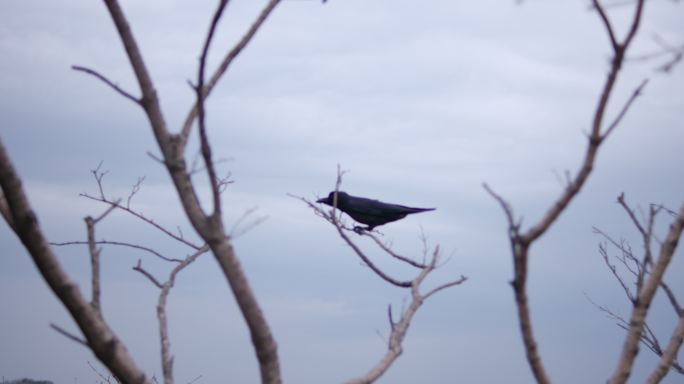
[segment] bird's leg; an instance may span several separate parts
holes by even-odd
[[[359,226],[355,226],[353,227],[353,231],[360,235],[362,235],[366,232],[372,232],[374,227],[369,225],[370,226],[365,227]]]

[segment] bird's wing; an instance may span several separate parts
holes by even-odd
[[[373,216],[402,215],[432,210],[435,208],[414,208],[396,204],[386,203],[376,200],[358,197],[350,196],[344,207],[346,212],[350,213],[353,212],[365,215]]]

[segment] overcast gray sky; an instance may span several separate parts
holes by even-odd
[[[409,293],[386,285],[359,262],[330,226],[287,193],[315,198],[333,189],[337,163],[347,170],[342,188],[351,193],[408,205],[437,207],[437,211],[413,216],[379,229],[403,254],[420,255],[420,229],[451,258],[432,278],[431,285],[466,274],[469,282],[431,298],[414,319],[402,356],[380,383],[527,383],[532,380],[523,352],[511,288],[512,271],[503,213],[480,185],[485,181],[509,200],[527,225],[535,221],[562,189],[561,177],[566,170],[575,171],[585,148],[585,137],[610,59],[609,41],[596,14],[588,10],[589,1],[431,1],[285,0],[232,68],[208,101],[209,132],[216,156],[229,159],[220,166],[236,180],[224,194],[228,228],[249,208],[258,207],[255,217],[269,216],[264,223],[235,240],[235,246],[276,335],[286,383],[338,383],[364,373],[384,353],[388,303],[399,309]],[[125,197],[138,176],[147,177],[132,206],[165,225],[192,236],[164,170],[145,153],[158,151],[143,114],[137,107],[91,77],[70,70],[71,64],[94,68],[135,94],[135,81],[114,28],[102,2],[7,0],[0,2],[0,135],[21,175],[47,236],[53,241],[85,240],[84,216],[101,212],[105,208],[78,196],[81,192],[97,193],[90,171],[102,160],[108,197]],[[599,258],[594,225],[641,248],[637,235],[614,200],[623,191],[636,206],[661,203],[676,209],[684,199],[682,156],[684,109],[684,67],[666,75],[653,70],[664,60],[629,62],[625,67],[608,114],[613,115],[645,76],[652,81],[601,152],[594,175],[569,210],[532,251],[529,286],[533,321],[546,367],[557,383],[602,382],[612,373],[624,332],[589,303],[585,295],[627,317],[628,301]],[[42,280],[20,243],[4,224],[0,226],[0,375],[6,379],[28,377],[64,383],[99,382],[86,363],[96,361],[90,352],[48,328],[50,322],[76,332],[76,327]],[[177,380],[183,384],[202,374],[201,383],[257,383],[258,372],[246,328],[214,260],[206,255],[180,275],[169,301],[171,336]],[[215,1],[121,1],[152,73],[170,127],[179,127],[194,97],[186,80],[195,78],[198,54]],[[155,312],[157,289],[130,268],[140,259],[160,278],[170,267],[131,250],[106,247],[103,252],[103,308],[106,317],[147,372],[161,378]],[[684,43],[684,6],[673,1],[651,0],[631,56],[656,52],[655,34],[674,44]],[[124,214],[114,214],[98,227],[99,238],[147,244],[178,258],[190,252]],[[232,1],[214,44],[210,64],[215,64],[243,32],[265,2]],[[84,248],[57,248],[60,260],[85,291],[88,287],[88,258]],[[659,295],[648,321],[664,341],[668,337],[676,317]],[[413,272],[396,265],[364,241],[372,258],[398,276],[408,277]],[[681,251],[666,276],[677,291],[684,294]],[[642,382],[656,360],[642,348],[633,382]],[[620,6],[609,13],[621,33],[632,10]],[[682,381],[672,373],[665,382]]]

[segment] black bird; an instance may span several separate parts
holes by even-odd
[[[385,203],[377,200],[353,196],[341,191],[337,191],[337,208],[350,216],[356,221],[367,225],[367,228],[357,227],[356,228],[372,231],[377,226],[401,219],[410,214],[434,210],[436,208],[414,208],[401,205]],[[317,203],[323,203],[334,207],[335,192],[333,191],[325,198],[317,200]]]

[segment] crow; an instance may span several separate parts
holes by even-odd
[[[364,230],[371,231],[377,226],[401,219],[410,214],[434,210],[436,208],[415,208],[394,204],[385,203],[377,200],[353,196],[341,191],[337,191],[337,208],[350,216],[356,221],[367,225],[367,228],[359,227],[355,227],[355,230],[359,229]],[[317,203],[322,203],[331,206],[335,206],[335,190],[325,198],[317,200]]]

